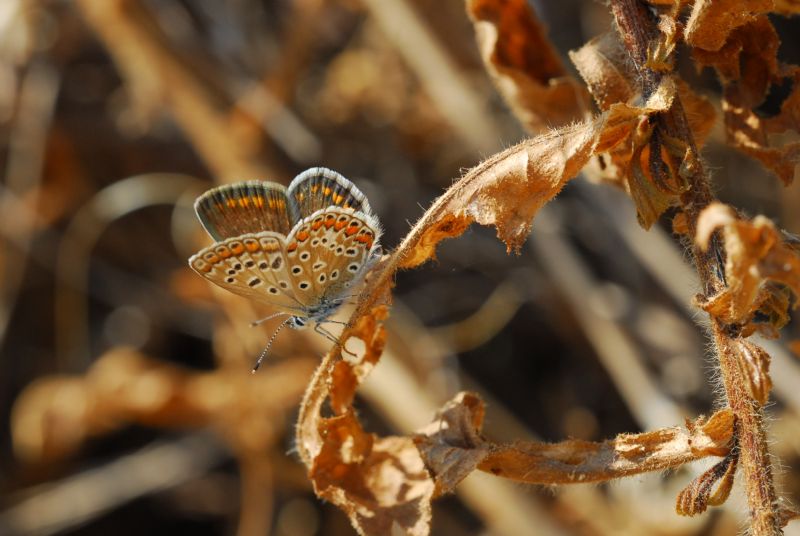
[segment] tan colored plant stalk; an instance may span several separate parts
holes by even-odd
[[[738,358],[734,348],[735,330],[711,316],[711,331],[715,345],[726,398],[737,419],[737,438],[740,451],[739,463],[743,470],[750,514],[750,525],[753,536],[782,535],[780,510],[777,503],[771,467],[768,454],[762,407],[752,395],[738,365]],[[611,5],[621,38],[640,76],[641,88],[645,96],[655,91],[664,75],[647,67],[647,51],[657,34],[654,21],[644,5],[635,0],[612,0]],[[698,157],[693,159],[693,165],[688,179],[691,186],[680,198],[681,207],[686,217],[689,236],[694,236],[700,212],[715,199],[710,189],[709,173]],[[657,129],[669,136],[681,140],[696,157],[697,149],[679,98],[676,97],[672,107],[656,119]],[[704,251],[695,245],[692,250],[696,267],[706,296],[712,296],[724,289],[724,283],[715,274],[716,254],[718,247],[713,246]]]

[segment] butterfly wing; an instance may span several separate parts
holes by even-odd
[[[284,237],[274,232],[253,233],[224,240],[202,250],[189,259],[190,266],[201,276],[225,289],[258,302],[270,305],[292,314],[303,314],[306,305],[300,300],[294,291],[293,283],[287,271],[287,261]]]
[[[335,171],[322,167],[315,167],[307,170],[296,177],[289,186],[287,193],[289,200],[289,210],[292,221],[297,222],[320,210],[333,206],[346,209],[351,207],[354,211],[363,213],[371,216],[372,212],[366,197],[353,183]]]
[[[321,303],[345,297],[350,287],[358,283],[379,247],[378,242],[381,230],[376,219],[371,215],[333,206],[316,212],[298,223],[287,238],[286,256],[288,273],[299,300],[313,309]]]
[[[225,185],[209,190],[198,198],[195,203],[195,210],[204,228],[216,241],[262,231],[273,231],[286,237],[292,228],[287,208],[287,197],[285,187],[277,183],[257,181],[248,181]]]

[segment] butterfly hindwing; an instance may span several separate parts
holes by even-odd
[[[289,233],[292,227],[288,212],[286,190],[283,186],[272,182],[248,181],[218,187],[210,190],[199,197],[195,203],[195,210],[204,228],[217,241],[262,231],[273,231],[285,236]]]
[[[289,198],[289,210],[292,221],[296,223],[321,209],[332,207],[348,208],[371,216],[372,212],[366,197],[354,184],[335,171],[321,167],[315,167],[308,170],[295,177],[288,189],[287,194]]]

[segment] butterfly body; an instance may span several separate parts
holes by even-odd
[[[310,323],[323,323],[348,299],[371,265],[380,255],[380,226],[365,197],[352,183],[334,171],[324,168],[312,168],[297,176],[287,189],[277,183],[252,181],[227,185],[212,189],[196,199],[195,209],[202,224],[216,242],[188,259],[190,266],[203,277],[227,290],[273,307],[289,316],[285,324],[295,329],[303,329]]]

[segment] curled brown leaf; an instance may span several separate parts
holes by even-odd
[[[727,499],[733,486],[738,460],[738,452],[733,450],[724,459],[696,478],[685,488],[679,494],[676,501],[676,512],[683,516],[693,516],[705,512],[709,505],[716,506],[723,504]]]
[[[770,356],[763,348],[744,339],[739,339],[734,341],[733,346],[737,354],[741,374],[745,381],[748,389],[752,398],[762,405],[767,403],[772,386],[772,382],[769,374]]]
[[[320,420],[319,429],[323,442],[309,472],[317,495],[332,502],[344,510],[359,533],[371,535],[388,534],[400,529],[404,535],[428,535],[431,515],[430,503],[434,492],[434,486],[412,440],[404,437],[377,438],[372,434],[364,432],[351,408],[341,415]]]
[[[691,460],[711,456],[728,455],[733,431],[733,416],[729,409],[720,411],[708,419],[703,418],[687,423],[688,429],[671,428],[640,434],[622,434],[615,439],[599,443],[579,440],[568,440],[557,443],[517,442],[510,444],[496,444],[483,439],[480,429],[484,411],[483,402],[473,393],[461,393],[444,406],[437,419],[415,437],[415,442],[436,483],[437,494],[449,492],[471,471],[477,469],[521,482],[541,484],[563,484],[602,481],[677,466]]]
[[[212,372],[198,373],[159,361],[129,349],[118,348],[100,356],[84,376],[53,376],[31,384],[18,398],[12,411],[12,432],[15,449],[21,458],[34,462],[68,455],[89,438],[134,423],[148,426],[189,427],[214,426],[237,451],[261,451],[274,440],[279,432],[277,423],[283,418],[283,412],[295,406],[311,369],[311,360],[296,360],[271,367],[269,373],[251,377],[234,367],[220,369]]]
[[[695,0],[692,12],[686,24],[685,39],[689,45],[711,51],[717,51],[725,44],[731,31],[754,19],[758,14],[766,12],[773,8],[773,0],[753,0],[744,4],[738,0]]]
[[[724,96],[722,104],[728,143],[744,153],[756,159],[765,167],[774,173],[787,185],[793,181],[795,165],[800,161],[800,142],[783,140],[778,135],[788,131],[800,132],[800,88],[798,84],[798,67],[782,65],[777,58],[780,41],[777,33],[768,18],[764,14],[750,18],[729,34],[724,45],[712,51],[695,48],[692,55],[699,66],[713,66],[724,83]],[[773,87],[786,84],[792,84],[792,92],[782,103],[780,112],[772,117],[764,117],[756,111]]]
[[[725,323],[742,325],[749,321],[766,298],[763,292],[768,292],[773,288],[764,286],[767,280],[783,284],[796,295],[800,295],[800,256],[797,251],[785,243],[781,234],[767,217],[758,216],[751,221],[739,219],[731,207],[714,202],[702,212],[699,218],[695,240],[702,249],[708,249],[712,235],[716,229],[722,228],[726,256],[725,271],[726,289],[700,304],[704,309]]]
[[[538,133],[554,126],[561,126],[585,117],[587,110],[585,91],[567,72],[530,5],[526,0],[467,0],[467,10],[474,23],[476,36],[483,60],[497,87],[523,125],[530,133]]]
[[[490,444],[483,439],[480,432],[482,426],[485,411],[482,400],[474,393],[462,392],[444,406],[432,423],[417,434],[414,440],[436,484],[436,495],[452,492],[457,484],[478,466],[489,453]]]

